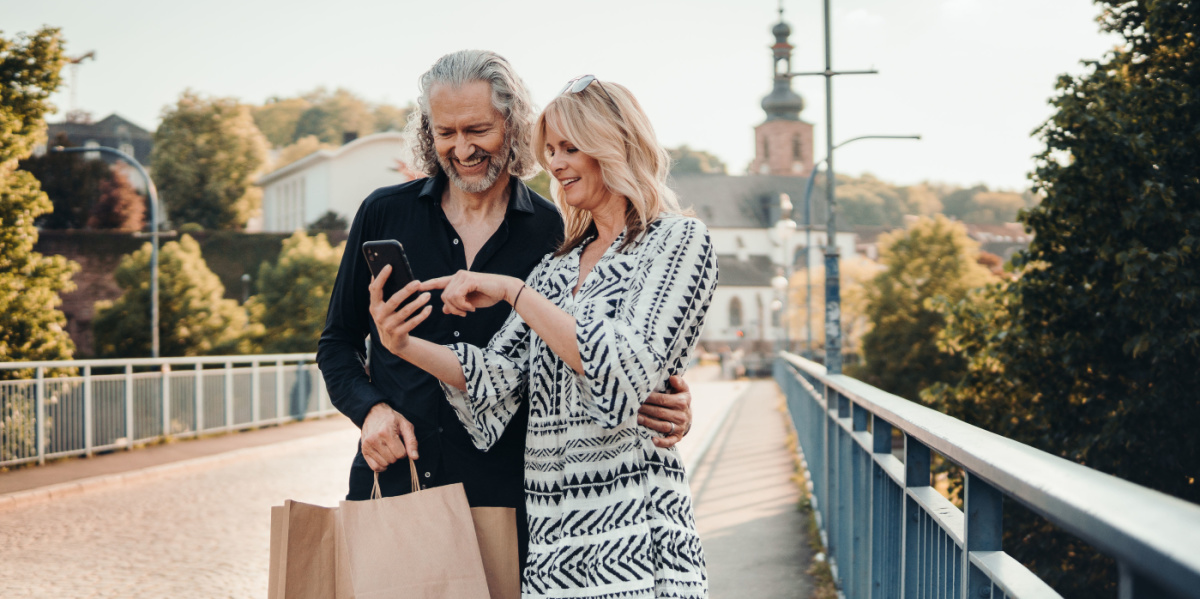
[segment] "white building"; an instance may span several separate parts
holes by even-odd
[[[362,137],[333,150],[322,150],[260,177],[257,182],[263,189],[262,232],[289,232],[303,228],[331,210],[351,222],[361,202],[377,188],[406,182],[411,179],[396,168],[406,148],[400,132],[383,132]]]
[[[710,351],[741,348],[749,352],[765,352],[784,336],[781,320],[785,292],[771,286],[775,277],[801,269],[822,267],[825,259],[827,211],[824,185],[808,186],[813,167],[812,125],[799,118],[805,102],[791,88],[791,28],[781,20],[771,30],[776,42],[771,46],[775,67],[772,90],[761,102],[766,120],[755,128],[755,158],[747,175],[675,174],[672,184],[684,208],[691,208],[707,225],[718,255],[719,280],[701,338]],[[858,257],[855,232],[839,230],[834,241],[843,262]],[[785,234],[777,225],[788,218],[796,223],[795,230]],[[787,194],[791,203],[790,212],[781,206],[781,194]],[[809,194],[810,207],[806,211],[805,194]]]
[[[782,337],[779,306],[784,294],[771,286],[773,278],[790,270],[794,272],[805,267],[818,268],[824,264],[826,240],[826,205],[823,188],[815,188],[811,196],[811,227],[806,246],[804,196],[807,190],[807,177],[760,175],[737,176],[687,174],[675,176],[672,185],[684,207],[692,209],[707,225],[718,255],[719,281],[701,339],[713,348],[721,346],[759,348],[772,345]],[[856,235],[850,231],[840,231],[835,238],[842,262],[857,257]],[[776,226],[782,218],[791,218],[798,226],[789,234],[782,233]],[[788,194],[793,205],[791,213],[783,214],[780,205],[780,194]]]

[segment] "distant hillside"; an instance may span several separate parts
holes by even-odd
[[[925,215],[942,214],[970,224],[999,224],[1015,221],[1018,211],[1036,205],[1036,198],[1028,192],[993,191],[982,185],[965,188],[946,184],[925,183],[909,186],[897,186],[880,180],[869,174],[858,177],[838,175],[836,193],[841,219],[849,225],[870,226],[902,226],[904,215]],[[818,175],[819,193],[824,193],[823,182]]]

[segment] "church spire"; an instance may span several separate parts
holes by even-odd
[[[791,53],[794,47],[789,42],[791,27],[784,21],[782,0],[780,0],[779,9],[780,21],[771,28],[776,41],[772,46],[774,65],[774,83],[772,92],[764,97],[761,104],[767,115],[767,120],[789,120],[798,121],[800,112],[804,106],[803,99],[791,89]]]

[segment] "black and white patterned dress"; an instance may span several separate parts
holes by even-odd
[[[717,259],[705,225],[694,218],[666,214],[649,226],[638,244],[618,252],[624,233],[606,250],[575,297],[582,246],[561,257],[547,256],[530,275],[526,284],[576,318],[576,333],[585,374],[581,376],[559,358],[515,312],[485,350],[464,343],[450,346],[463,365],[468,392],[442,385],[478,448],[485,449],[496,441],[526,395],[531,403],[525,455],[525,489],[530,531],[529,558],[523,575],[522,594],[524,598],[707,598],[706,572],[687,480],[677,450],[656,448],[651,440],[654,433],[637,424],[636,411],[652,391],[666,391],[669,375],[682,374],[691,360],[717,280]]]

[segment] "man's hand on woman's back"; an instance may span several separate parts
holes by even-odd
[[[670,448],[679,442],[688,432],[692,426],[691,398],[690,389],[682,377],[675,375],[668,380],[673,393],[652,393],[639,410],[638,424],[666,436],[651,439],[655,445],[662,448]]]

